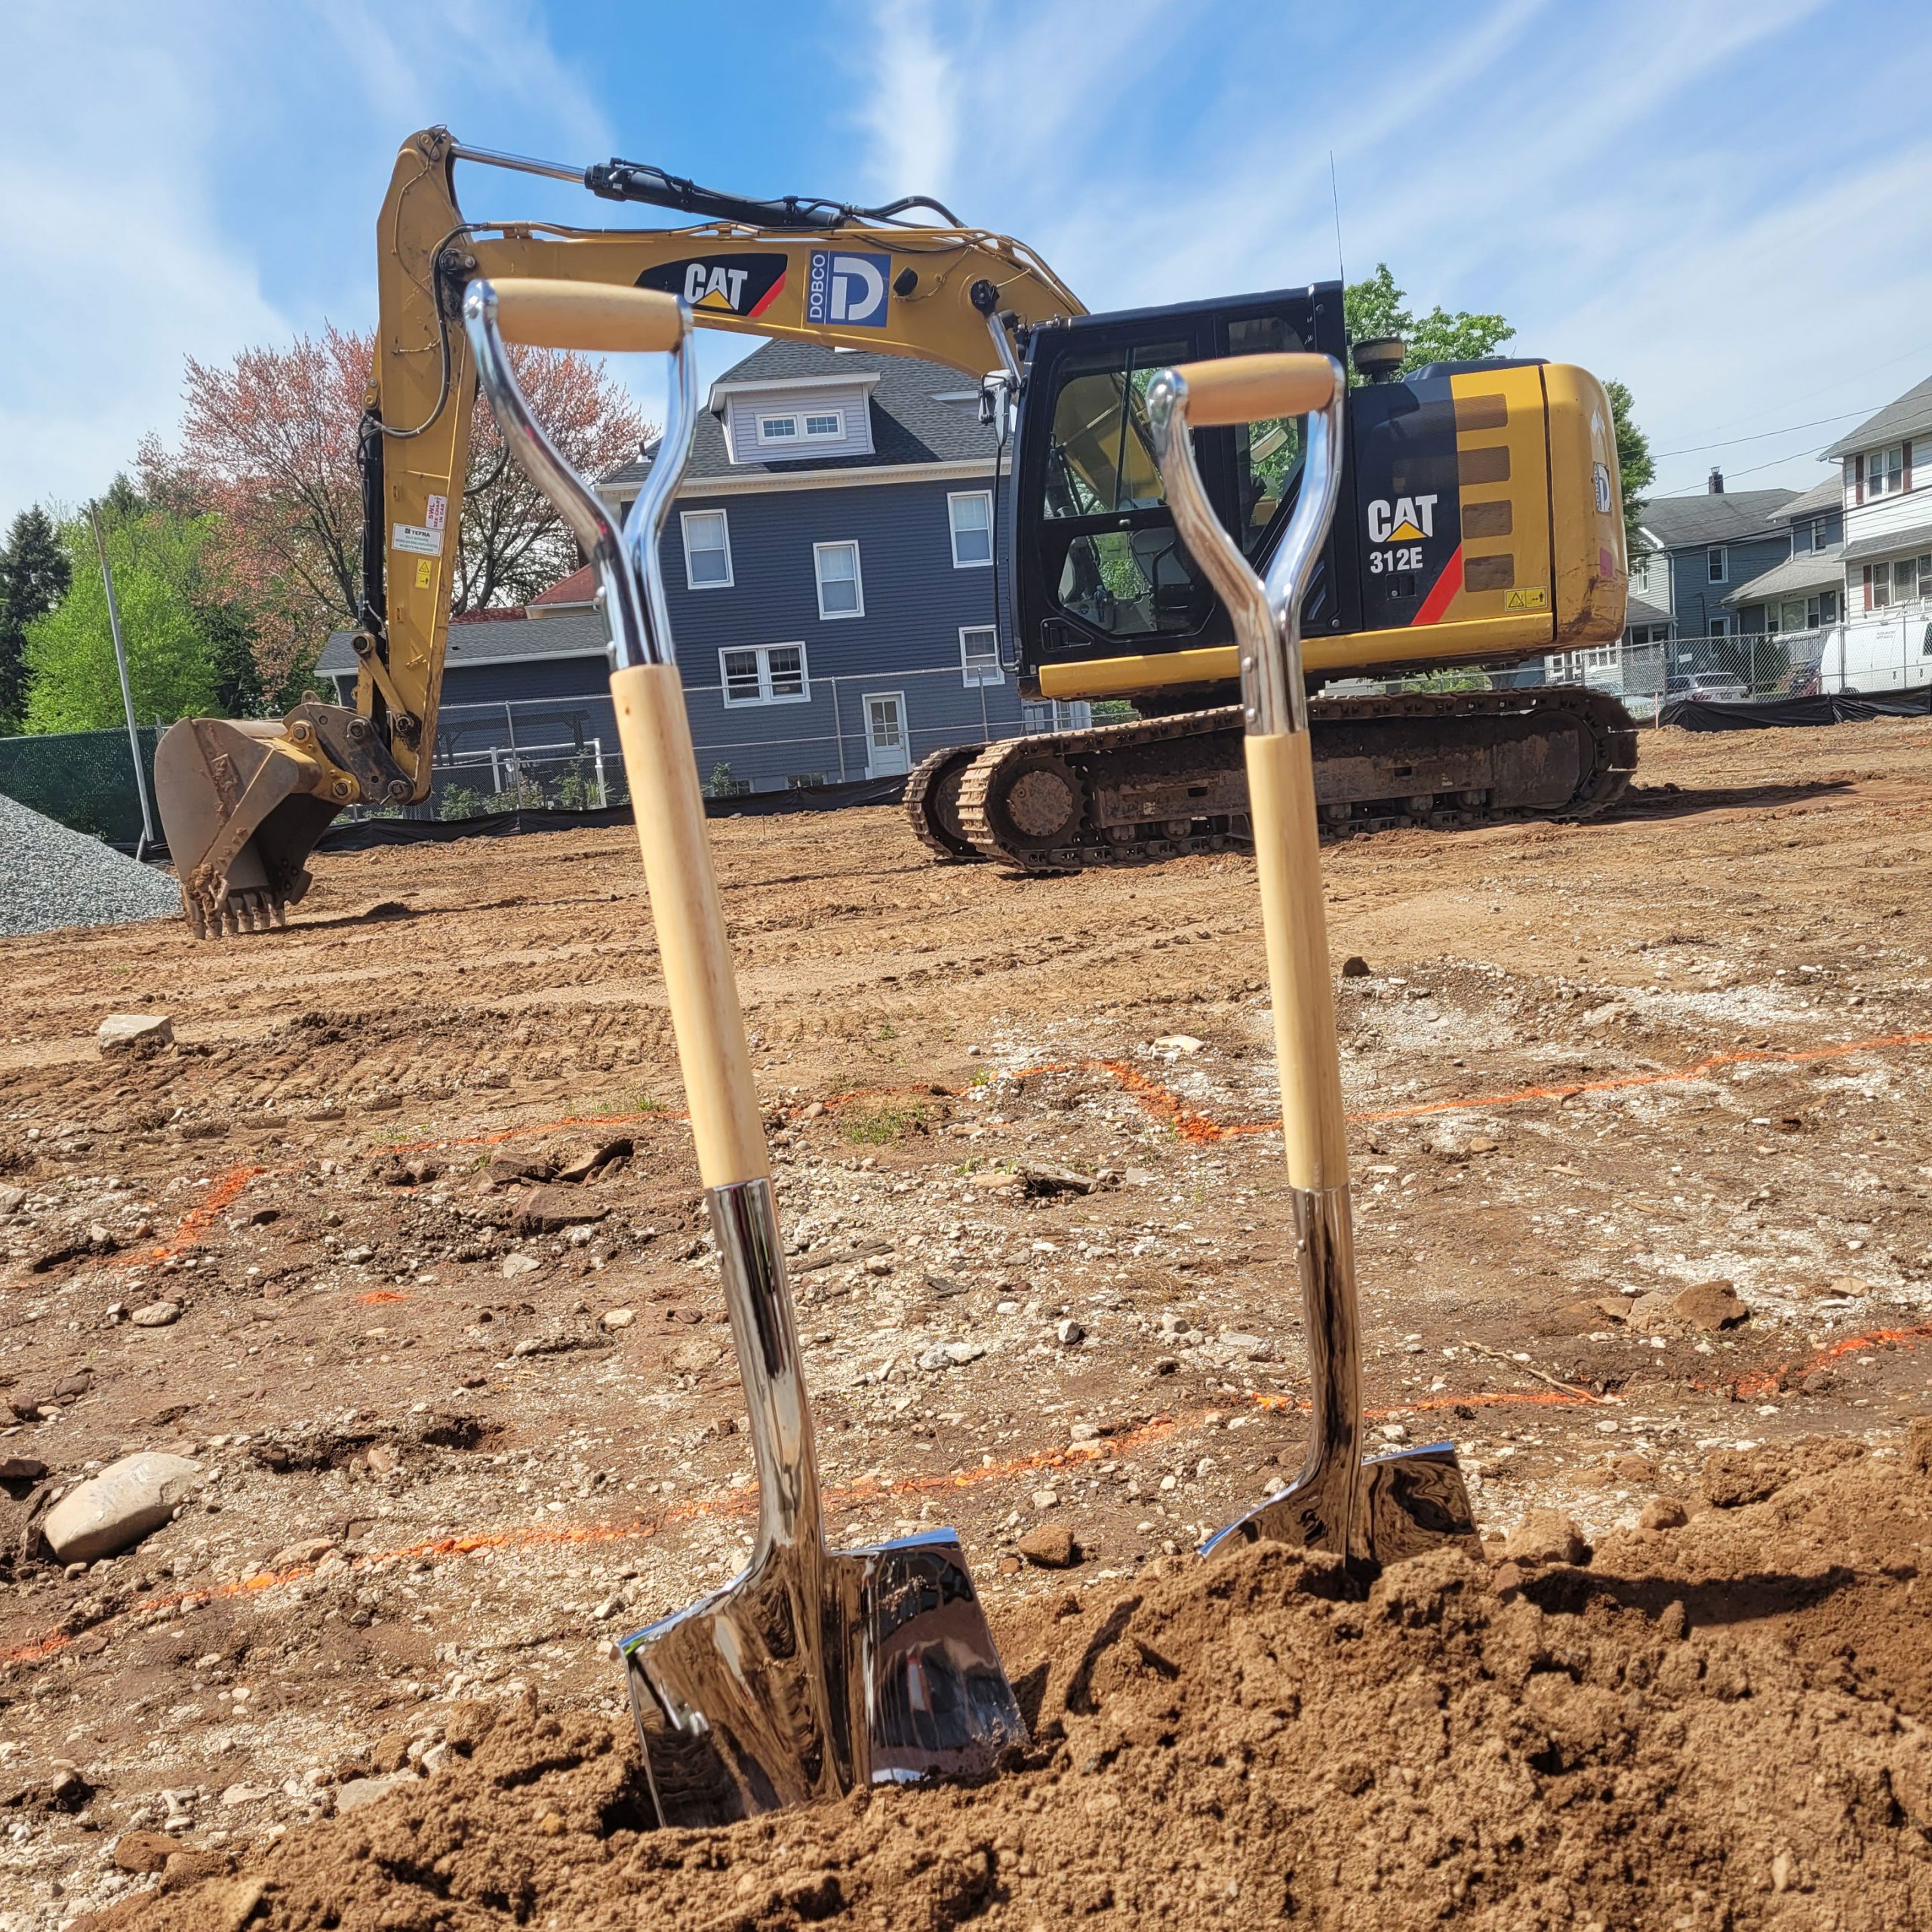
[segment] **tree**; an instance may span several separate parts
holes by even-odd
[[[329,630],[355,622],[359,605],[361,503],[357,445],[373,355],[373,336],[325,328],[319,339],[300,336],[291,348],[246,349],[223,366],[189,361],[182,446],[171,454],[152,439],[142,451],[143,481],[177,510],[218,515],[211,565],[253,615],[256,662],[264,686],[281,697],[306,678]],[[481,399],[475,406],[452,610],[525,601],[575,565],[575,545],[548,502],[507,457]],[[571,352],[518,348],[511,351],[520,381],[537,414],[568,458],[580,469],[597,475],[635,457],[651,426],[599,361]]]
[[[1643,493],[1654,478],[1655,468],[1647,438],[1634,421],[1631,392],[1622,381],[1612,380],[1604,384],[1611,405],[1621,486],[1622,509],[1626,532],[1627,554],[1634,559],[1638,552],[1641,517],[1644,507]]]
[[[215,709],[218,695],[205,623],[197,608],[203,554],[212,534],[207,520],[185,518],[159,506],[145,506],[136,511],[102,515],[103,538],[113,571],[135,710],[140,720],[170,719]],[[70,571],[70,587],[57,606],[26,626],[26,724],[31,732],[60,732],[112,728],[125,721],[106,598],[91,528],[85,515],[63,524],[59,533]]]
[[[69,589],[72,567],[54,521],[38,504],[16,515],[0,555],[0,732],[17,731],[24,715],[26,697],[25,648],[27,626],[51,611]]]
[[[1400,337],[1407,346],[1401,374],[1433,361],[1473,361],[1493,354],[1500,345],[1512,339],[1516,331],[1500,314],[1445,310],[1438,304],[1426,315],[1417,317],[1406,306],[1407,293],[1395,284],[1387,264],[1379,262],[1373,275],[1344,288],[1344,322],[1350,343],[1384,336]]]

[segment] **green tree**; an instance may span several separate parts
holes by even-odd
[[[1623,382],[1612,379],[1604,384],[1612,408],[1628,554],[1634,558],[1638,549],[1639,525],[1644,506],[1643,492],[1654,479],[1655,466],[1647,436],[1634,421],[1631,392]]]
[[[1501,314],[1446,310],[1438,304],[1424,315],[1417,316],[1408,308],[1407,292],[1395,284],[1386,263],[1379,263],[1372,276],[1345,287],[1344,321],[1350,343],[1380,337],[1399,337],[1407,346],[1401,374],[1432,361],[1475,360],[1492,355],[1516,332]]]
[[[140,719],[173,718],[214,710],[219,695],[206,625],[195,600],[205,589],[200,562],[209,536],[208,522],[150,507],[131,509],[123,499],[118,515],[110,511],[102,517],[103,537],[113,571],[135,709]],[[70,588],[57,605],[26,626],[26,727],[32,732],[62,732],[113,728],[125,721],[105,592],[89,521],[83,515],[63,524],[60,532],[70,570]]]
[[[0,555],[0,734],[18,731],[24,715],[26,700],[25,651],[26,626],[51,611],[68,590],[72,567],[54,520],[37,505],[16,515]]]

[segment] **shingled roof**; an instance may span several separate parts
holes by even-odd
[[[1884,407],[1829,448],[1823,454],[1828,460],[1884,446],[1932,431],[1932,377],[1928,377]]]

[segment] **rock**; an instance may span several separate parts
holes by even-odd
[[[282,1547],[268,1559],[266,1567],[271,1571],[279,1572],[318,1563],[337,1546],[332,1538],[318,1537],[296,1541]]]
[[[1019,1171],[1017,1178],[1029,1198],[1050,1198],[1062,1194],[1090,1195],[1112,1183],[1100,1177],[1089,1177],[1066,1170],[1047,1168],[1029,1164]]]
[[[14,1185],[0,1186],[0,1217],[10,1216],[20,1210],[26,1198],[26,1191],[24,1187]]]
[[[373,1475],[384,1476],[394,1473],[400,1466],[401,1458],[398,1451],[392,1444],[383,1443],[371,1444],[365,1454],[367,1465]]]
[[[630,1137],[618,1137],[610,1140],[586,1143],[565,1154],[552,1178],[562,1183],[581,1183],[594,1180],[608,1167],[620,1160],[627,1159],[633,1152],[633,1143]]]
[[[1674,1297],[1667,1292],[1655,1291],[1639,1295],[1627,1302],[1624,1318],[1633,1328],[1650,1330],[1668,1325],[1672,1319]]]
[[[488,1180],[500,1186],[525,1180],[543,1182],[552,1179],[556,1166],[553,1157],[540,1149],[516,1150],[500,1147],[491,1152],[486,1171]]]
[[[1220,1339],[1220,1348],[1230,1352],[1238,1358],[1255,1361],[1265,1361],[1272,1359],[1275,1352],[1272,1344],[1263,1337],[1245,1332],[1223,1331]]]
[[[1031,1499],[1033,1507],[1038,1511],[1044,1512],[1057,1506],[1060,1500],[1057,1491],[1049,1487],[1032,1491]]]
[[[611,1211],[608,1204],[598,1202],[573,1189],[546,1185],[532,1189],[518,1203],[517,1226],[519,1232],[528,1233],[556,1232],[574,1224],[592,1222],[605,1218]]]
[[[1082,1324],[1078,1321],[1069,1318],[1061,1320],[1057,1323],[1054,1332],[1057,1341],[1063,1346],[1075,1346],[1084,1340],[1086,1332]]]
[[[225,1807],[233,1808],[257,1801],[272,1795],[271,1787],[238,1783],[227,1786],[221,1794],[220,1801]]]
[[[974,1174],[969,1178],[969,1185],[991,1190],[1020,1188],[1024,1184],[1020,1174],[989,1170]]]
[[[1470,1155],[1480,1155],[1498,1151],[1500,1142],[1492,1136],[1476,1134],[1470,1137],[1466,1143],[1466,1150]]]
[[[163,1833],[149,1831],[133,1831],[124,1833],[115,1844],[112,1855],[114,1863],[122,1870],[139,1875],[149,1875],[163,1870],[170,1856],[184,1849],[179,1841]]]
[[[352,1778],[339,1785],[335,1790],[335,1804],[338,1814],[358,1810],[417,1781],[413,1771],[402,1770],[383,1775]]]
[[[620,1307],[607,1311],[601,1318],[602,1324],[607,1330],[623,1329],[633,1325],[636,1318],[635,1311],[630,1309]]]
[[[1839,1385],[1840,1378],[1835,1371],[1827,1367],[1812,1371],[1804,1377],[1799,1384],[1801,1392],[1808,1396],[1820,1396],[1830,1392]]]
[[[1623,1454],[1613,1458],[1610,1466],[1612,1474],[1620,1481],[1633,1486],[1656,1482],[1660,1472],[1657,1463],[1647,1458],[1637,1454]]]
[[[1860,1278],[1848,1275],[1833,1278],[1821,1288],[1813,1291],[1826,1297],[1860,1299],[1870,1295],[1873,1291],[1872,1284]]]
[[[96,1035],[99,1051],[104,1056],[125,1054],[142,1056],[174,1043],[174,1036],[171,1018],[160,1013],[135,1014],[109,1014],[101,1022]]]
[[[1748,1320],[1751,1311],[1737,1295],[1732,1284],[1726,1279],[1697,1284],[1681,1291],[1671,1300],[1670,1312],[1676,1318],[1707,1332],[1715,1332]]]
[[[1371,968],[1365,958],[1359,955],[1350,955],[1343,961],[1340,971],[1342,977],[1348,980],[1371,976]]]
[[[60,1562],[93,1561],[128,1549],[169,1520],[177,1506],[189,1498],[201,1479],[200,1465],[184,1457],[157,1452],[143,1452],[122,1458],[66,1496],[42,1519],[41,1531]]]
[[[512,1279],[537,1272],[542,1265],[537,1257],[522,1253],[512,1253],[504,1260],[501,1271],[504,1278]]]
[[[1193,1057],[1204,1050],[1207,1043],[1197,1037],[1182,1032],[1156,1038],[1152,1043],[1154,1050],[1171,1052],[1183,1057]]]
[[[721,1344],[706,1337],[693,1337],[679,1343],[670,1352],[670,1366],[678,1373],[700,1374],[712,1367],[722,1358],[724,1351]]]
[[[937,1345],[924,1350],[917,1358],[917,1364],[923,1371],[936,1372],[965,1364],[983,1357],[986,1352],[984,1345],[974,1343],[958,1342]]]
[[[40,1460],[30,1457],[16,1455],[0,1456],[0,1483],[37,1481],[47,1474],[47,1466]]]
[[[1579,1526],[1570,1517],[1553,1509],[1531,1509],[1504,1542],[1503,1558],[1524,1564],[1580,1564],[1587,1561],[1590,1550]]]
[[[159,1888],[163,1893],[181,1890],[213,1878],[225,1878],[233,1872],[232,1860],[221,1851],[183,1849],[171,1854],[162,1871]],[[211,1925],[217,1921],[204,1918],[202,1922]]]
[[[172,1325],[179,1318],[182,1312],[181,1304],[171,1300],[162,1300],[134,1309],[128,1318],[134,1326],[147,1328],[158,1328]]]
[[[1054,1569],[1074,1567],[1081,1560],[1081,1551],[1071,1530],[1063,1523],[1041,1524],[1019,1540],[1017,1548],[1021,1555],[1029,1562],[1038,1567]]]
[[[1669,1531],[1683,1527],[1690,1519],[1684,1504],[1676,1498],[1655,1495],[1645,1504],[1639,1518],[1639,1527],[1647,1531]]]

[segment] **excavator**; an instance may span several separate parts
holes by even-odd
[[[924,196],[869,208],[808,198],[746,198],[617,158],[581,168],[466,146],[438,127],[403,143],[378,221],[380,327],[359,448],[365,525],[353,705],[306,698],[279,721],[191,718],[171,727],[156,751],[156,792],[189,924],[203,937],[279,926],[310,881],[305,863],[331,819],[351,804],[398,808],[428,797],[476,377],[460,318],[470,281],[522,278],[645,287],[678,294],[700,325],[940,361],[981,386],[983,415],[999,430],[993,576],[1003,660],[1032,699],[1128,700],[1131,721],[943,749],[914,771],[906,797],[915,832],[942,859],[991,858],[1026,872],[1146,863],[1249,844],[1234,626],[1176,531],[1154,451],[1146,391],[1168,365],[1300,349],[1349,357],[1338,282],[1094,315],[1025,243],[968,225]],[[1627,572],[1611,408],[1600,383],[1578,367],[1526,358],[1432,364],[1403,373],[1399,343],[1355,344],[1360,383],[1347,396],[1340,513],[1314,568],[1304,608],[1305,669],[1311,693],[1343,680],[1401,681],[1395,694],[1321,697],[1309,707],[1323,835],[1596,813],[1625,789],[1635,758],[1633,721],[1612,697],[1580,688],[1468,676],[1614,641],[1623,628]],[[1286,418],[1201,431],[1196,451],[1207,497],[1254,570],[1266,571],[1300,490],[1303,423]],[[616,230],[466,217],[455,195],[459,163],[570,180],[598,197],[699,217],[693,226]]]

